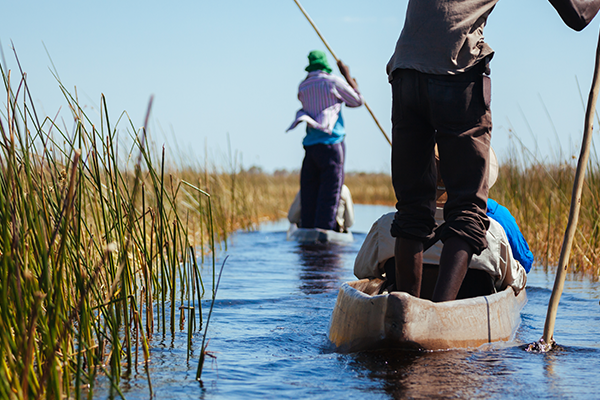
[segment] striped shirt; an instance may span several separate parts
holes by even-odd
[[[294,121],[287,131],[294,129],[300,123],[304,121],[310,127],[326,133],[331,134],[341,111],[342,103],[344,103],[349,107],[360,107],[363,103],[363,99],[361,95],[351,87],[341,78],[323,71],[319,70],[310,72],[306,78],[299,86],[298,97],[301,102],[303,107],[297,113]]]

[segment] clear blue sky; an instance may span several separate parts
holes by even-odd
[[[229,145],[232,153],[239,155],[245,168],[256,165],[267,171],[299,168],[303,157],[303,126],[285,134],[300,104],[296,97],[298,84],[303,78],[309,50],[326,49],[292,0],[146,1],[16,1],[4,4],[0,38],[7,68],[17,70],[10,44],[12,40],[27,76],[38,111],[54,116],[62,105],[61,116],[68,122],[69,115],[57,83],[50,71],[52,66],[44,44],[65,87],[76,88],[80,101],[91,116],[96,115],[101,93],[106,95],[109,111],[113,119],[126,110],[137,127],[142,124],[149,97],[155,95],[150,131],[157,144],[166,143],[171,152],[203,161],[206,153],[211,163],[226,164]],[[596,18],[582,33],[566,28],[548,1],[500,0],[488,21],[486,40],[497,53],[492,62],[493,145],[501,161],[506,160],[511,144],[521,142],[542,161],[566,160],[578,156],[582,135],[584,110],[579,91],[586,102],[592,75],[600,18]],[[339,57],[348,64],[373,112],[391,137],[391,95],[384,69],[402,28],[407,1],[302,0],[303,5]],[[365,108],[345,110],[348,171],[390,172],[390,148]]]

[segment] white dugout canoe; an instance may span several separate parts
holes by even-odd
[[[404,292],[377,294],[383,281],[376,279],[363,279],[357,281],[345,283],[341,286],[333,312],[330,325],[329,339],[341,351],[357,351],[385,347],[391,347],[430,350],[476,347],[486,343],[512,340],[520,323],[520,313],[527,301],[525,288],[517,296],[511,287],[491,295],[438,303],[414,297]]]

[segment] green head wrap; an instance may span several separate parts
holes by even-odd
[[[323,51],[317,50],[313,50],[308,54],[309,65],[305,69],[308,73],[317,70],[322,70],[327,73],[331,73],[332,70],[328,63],[326,55]]]

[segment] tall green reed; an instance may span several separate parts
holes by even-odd
[[[71,113],[73,126],[70,131],[49,117],[38,118],[23,71],[16,79],[0,66],[6,97],[6,106],[0,117],[0,304],[0,398],[80,398],[92,395],[96,378],[102,374],[108,377],[113,394],[120,395],[120,380],[138,368],[141,353],[150,391],[152,387],[147,365],[150,358],[150,339],[158,331],[175,333],[177,314],[182,322],[188,312],[189,324],[178,328],[188,331],[190,354],[193,350],[192,337],[202,328],[200,301],[205,292],[195,250],[209,252],[215,265],[215,245],[211,197],[207,191],[188,191],[190,186],[168,171],[164,153],[159,158],[150,146],[146,135],[147,117],[143,129],[137,130],[124,112],[113,124],[104,96],[101,100],[99,123],[95,123],[85,114],[76,97],[60,85]],[[118,149],[128,140],[129,153],[123,156]]]

